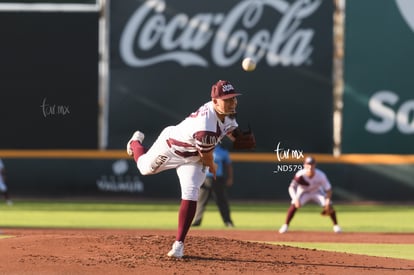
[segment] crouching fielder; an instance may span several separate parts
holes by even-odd
[[[281,227],[278,232],[282,234],[288,232],[289,225],[295,214],[298,209],[310,201],[312,201],[323,207],[322,215],[330,217],[333,223],[333,232],[338,233],[342,231],[337,221],[336,212],[333,208],[331,199],[332,195],[332,187],[325,173],[316,168],[316,160],[312,157],[307,157],[304,162],[304,166],[302,170],[298,171],[291,182],[289,188],[289,194],[292,200],[289,208],[287,212],[285,223]]]

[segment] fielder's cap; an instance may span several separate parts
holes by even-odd
[[[215,83],[212,87],[211,92],[211,98],[218,99],[226,99],[241,95],[240,93],[237,93],[234,87],[229,81],[223,80],[219,80],[219,81]]]
[[[308,164],[312,165],[316,163],[316,160],[311,156],[309,156],[305,158],[304,164]]]

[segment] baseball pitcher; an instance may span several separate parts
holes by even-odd
[[[180,258],[184,256],[184,241],[195,214],[200,188],[205,179],[207,169],[216,177],[216,167],[213,157],[213,149],[226,136],[233,141],[234,149],[250,149],[255,147],[255,138],[251,131],[247,133],[239,130],[235,117],[237,104],[237,96],[240,95],[229,81],[220,80],[211,87],[211,101],[207,102],[177,125],[169,126],[162,130],[158,138],[148,150],[142,144],[145,135],[137,130],[127,144],[127,154],[133,156],[141,175],[152,175],[170,169],[176,169],[181,189],[181,202],[178,217],[178,228],[175,242],[167,255],[171,257]]]

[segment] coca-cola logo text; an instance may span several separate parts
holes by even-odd
[[[200,52],[210,45],[211,61],[221,67],[231,66],[245,57],[250,56],[258,62],[261,60],[266,62],[269,66],[300,66],[309,60],[313,50],[311,43],[315,30],[302,26],[303,20],[311,16],[321,4],[323,0],[298,0],[291,3],[285,0],[248,0],[242,1],[233,7],[227,14],[221,13],[199,13],[192,16],[182,13],[177,13],[169,19],[164,13],[166,9],[166,2],[162,0],[150,0],[141,5],[132,15],[127,22],[120,39],[120,55],[124,62],[131,67],[144,67],[169,61],[176,62],[183,66],[192,66],[209,67],[209,62]],[[279,14],[273,27],[263,28],[258,27],[266,8]],[[153,49],[157,49],[155,55]]]

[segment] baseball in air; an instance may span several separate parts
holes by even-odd
[[[242,66],[243,70],[248,71],[246,72],[254,71],[256,67],[256,63],[252,58],[248,57],[246,58],[244,58],[242,62]]]

